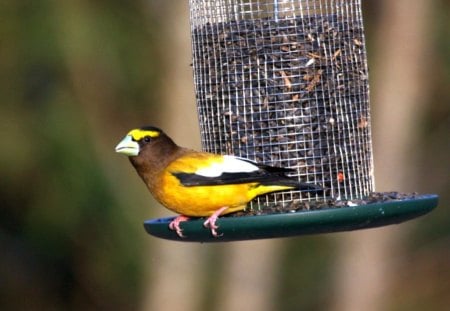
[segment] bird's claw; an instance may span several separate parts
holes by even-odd
[[[224,234],[218,234],[216,230],[220,227],[217,224],[216,226],[216,222],[220,214],[228,208],[229,207],[223,207],[218,210],[212,215],[208,218],[206,220],[203,224],[203,226],[210,229],[213,237],[219,237],[223,235]]]
[[[224,235],[222,234],[219,235],[216,230],[219,228],[215,223],[217,219],[217,217],[214,218],[210,217],[203,223],[203,225],[205,228],[209,228],[213,237],[218,237]]]
[[[216,238],[221,236],[224,234],[218,234],[216,230],[220,227],[215,223],[223,211],[224,211],[229,207],[222,207],[216,211],[208,218],[207,218],[203,224],[204,227],[210,229],[212,236]],[[169,223],[169,229],[175,231],[177,235],[181,238],[185,238],[187,236],[183,235],[183,231],[180,226],[180,223],[189,219],[189,217],[183,215],[179,215]]]
[[[180,223],[189,219],[189,217],[183,215],[179,215],[173,220],[169,223],[169,229],[175,231],[180,238],[185,238],[185,237],[182,232],[183,231],[180,226]]]

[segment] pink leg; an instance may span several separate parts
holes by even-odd
[[[211,233],[214,237],[218,237],[219,236],[217,233],[216,229],[218,229],[218,227],[216,224],[216,222],[218,218],[222,213],[224,211],[229,208],[227,207],[222,207],[216,211],[208,218],[206,220],[203,224],[206,228],[210,228],[211,229]]]
[[[177,235],[182,238],[185,237],[182,233],[183,230],[180,227],[180,223],[189,219],[189,217],[182,215],[178,215],[174,220],[169,223],[169,229],[172,230],[176,231]]]

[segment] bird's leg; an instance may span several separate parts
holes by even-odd
[[[218,227],[216,224],[216,222],[218,218],[228,207],[222,207],[216,211],[208,218],[206,220],[203,224],[205,228],[210,228],[211,232],[211,233],[214,237],[218,237],[219,236],[217,233],[216,229],[218,229]]]
[[[182,215],[178,215],[174,220],[169,223],[169,229],[172,230],[176,231],[177,235],[182,238],[186,237],[182,234],[182,232],[183,231],[180,227],[180,223],[189,219],[189,217]]]

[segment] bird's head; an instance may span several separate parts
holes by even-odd
[[[159,160],[161,161],[171,153],[178,147],[161,129],[151,126],[144,126],[146,127],[137,128],[130,131],[128,133],[119,143],[115,148],[115,152],[129,156],[130,158],[138,158],[142,157],[158,161]]]
[[[119,143],[115,148],[115,152],[130,156],[138,156],[144,150],[152,147],[150,146],[160,139],[162,132],[160,129],[153,127],[148,126],[131,130]]]
[[[137,128],[130,131],[127,134],[119,143],[115,148],[115,151],[128,156],[130,161],[138,173],[147,185],[151,184],[153,179],[152,175],[156,174],[166,167],[166,166],[182,149],[175,144],[161,129],[151,126],[144,126],[146,127]]]

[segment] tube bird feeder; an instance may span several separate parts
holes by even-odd
[[[322,194],[310,194],[299,191],[289,191],[261,196],[252,201],[248,207],[249,213],[219,218],[218,223],[222,236],[214,238],[202,226],[202,220],[192,220],[182,224],[186,238],[181,238],[167,228],[170,218],[145,221],[145,228],[151,234],[159,237],[183,241],[226,241],[278,237],[359,229],[397,223],[425,214],[437,205],[437,195],[401,195],[397,193],[383,194],[374,193],[373,165],[367,58],[361,4],[361,0],[189,0],[193,59],[194,82],[203,150],[214,153],[235,155],[269,165],[295,169],[294,176],[302,181],[322,185],[327,190]]]

